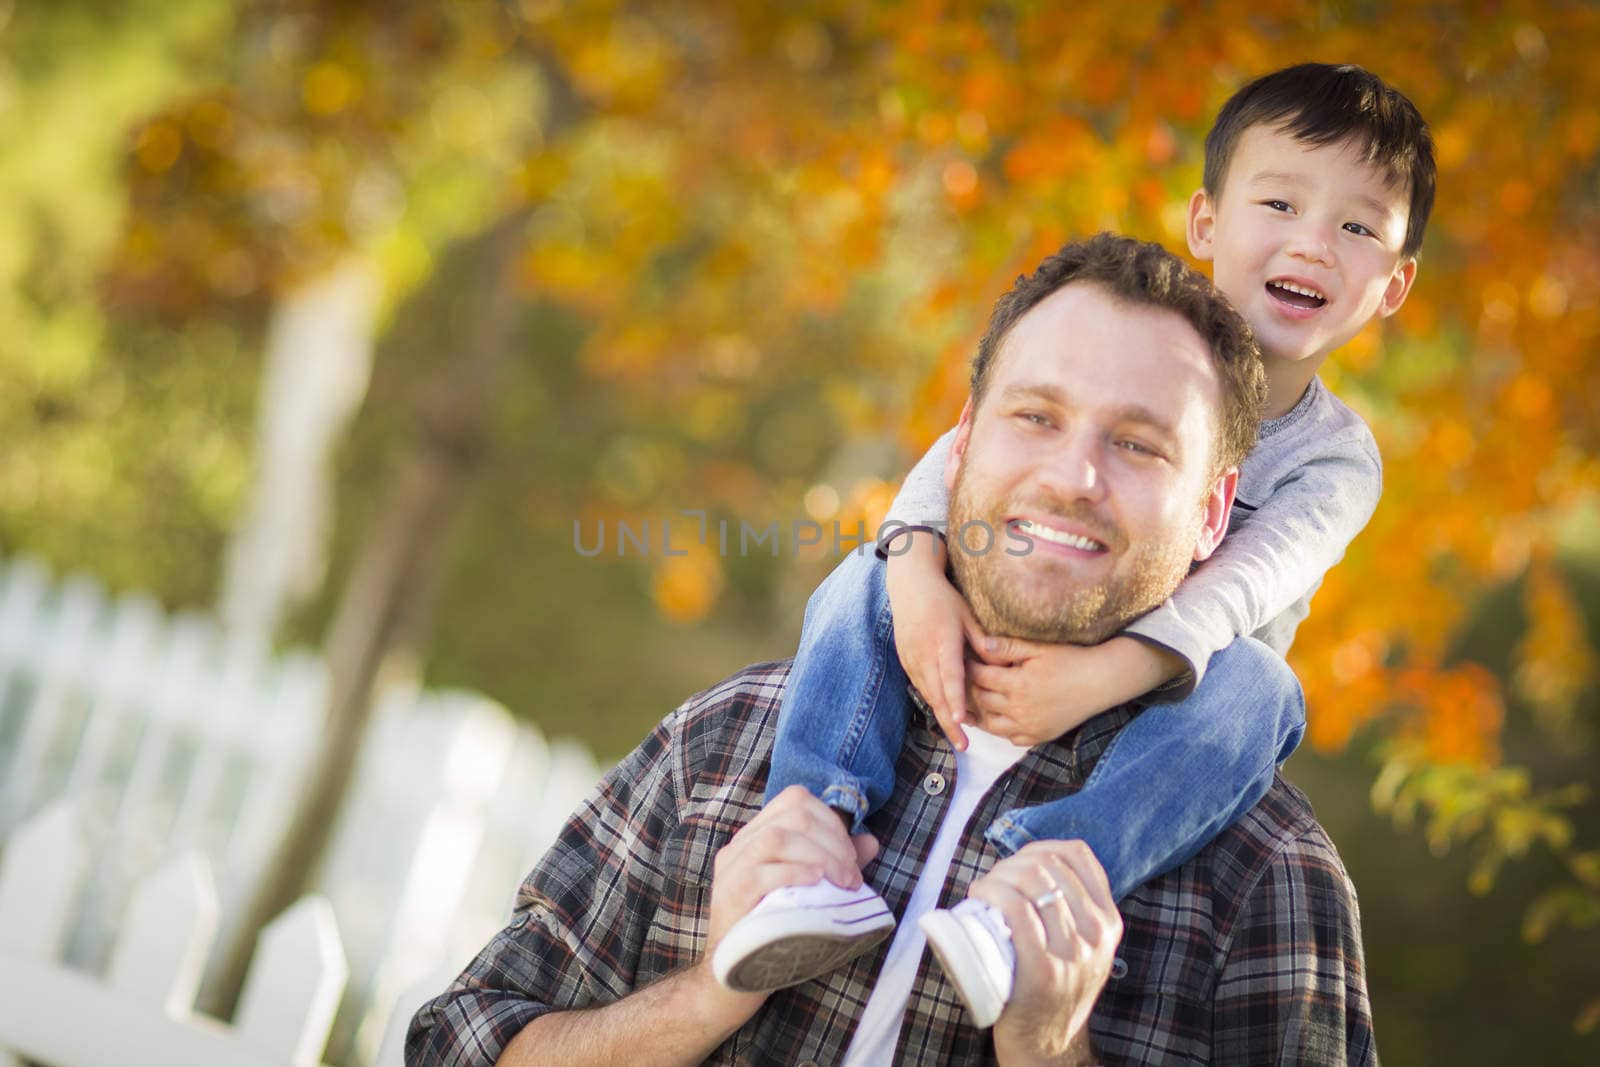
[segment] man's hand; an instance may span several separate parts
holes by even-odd
[[[933,533],[918,531],[901,534],[895,543],[897,554],[889,555],[886,585],[895,621],[895,647],[908,678],[927,701],[939,725],[958,752],[967,748],[967,738],[961,725],[966,719],[966,649],[969,642],[986,638],[963,595],[946,578],[944,541]]]
[[[767,994],[738,994],[721,986],[712,974],[711,955],[729,928],[771,890],[787,885],[810,884],[825,876],[845,887],[860,885],[862,866],[876,856],[879,843],[870,835],[849,836],[839,816],[797,785],[777,796],[731,838],[714,858],[707,954],[694,964],[600,1008],[549,1012],[532,1021],[508,1044],[498,1063],[504,1067],[556,1063],[571,1065],[627,1062],[629,1057],[663,1065],[698,1064],[756,1013]],[[641,1057],[641,1039],[649,1045]]]
[[[709,919],[708,957],[730,927],[770,891],[781,887],[813,884],[824,877],[844,888],[857,888],[862,882],[862,868],[876,856],[880,844],[871,834],[849,835],[841,816],[798,784],[784,790],[743,826],[715,856]]]
[[[1107,978],[1122,931],[1122,919],[1113,902],[1105,872],[1084,841],[1036,841],[1000,863],[972,886],[969,894],[999,909],[1011,928],[1016,956],[1016,974],[1012,997],[992,1032],[999,1061],[1004,1066],[1089,1063],[1087,1021]]]
[[[709,961],[728,930],[770,892],[781,887],[813,884],[825,877],[843,888],[855,888],[862,883],[862,868],[876,856],[880,845],[871,834],[850,835],[839,815],[799,785],[789,787],[766,805],[719,850],[714,858],[706,954],[696,967],[710,983],[705,988],[710,1013],[748,1019],[765,999],[765,994],[739,994],[721,987],[710,975]]]
[[[967,664],[967,702],[973,724],[1029,748],[1061,736],[1101,712],[1143,695],[1174,677],[1184,668],[1181,657],[1130,637],[1116,637],[1096,646],[1039,643],[1013,638],[986,637],[972,642],[973,653]]]

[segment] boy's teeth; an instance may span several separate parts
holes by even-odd
[[[1105,547],[1099,542],[1025,520],[1020,520],[1016,525],[1025,532],[1044,540],[1086,551],[1099,551]]]
[[[1269,283],[1273,287],[1292,293],[1321,301],[1326,301],[1325,295],[1313,288],[1284,281],[1274,281]]]

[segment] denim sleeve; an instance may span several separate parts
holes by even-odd
[[[1009,812],[997,820],[990,837],[999,848],[1012,853],[1034,839],[1080,839],[1088,843],[1106,871],[1115,898],[1186,861],[1255,805],[1270,788],[1277,767],[1298,745],[1304,731],[1304,700],[1298,681],[1283,660],[1260,642],[1241,637],[1216,655],[1207,683],[1184,701],[1147,707],[1124,726],[1099,756],[1081,791],[1045,804]]]
[[[765,798],[769,802],[788,786],[799,784],[824,802],[851,817],[853,830],[864,829],[863,819],[886,803],[895,785],[894,765],[904,738],[907,680],[894,647],[892,616],[885,584],[886,564],[870,553],[852,553],[830,574],[808,601],[799,647],[782,701]]]

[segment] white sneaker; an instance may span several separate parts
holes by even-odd
[[[713,958],[713,974],[724,987],[739,992],[763,992],[798,984],[831,970],[877,945],[893,930],[896,921],[880,895],[865,883],[850,891],[824,879],[813,885],[780,888],[769,893],[745,916],[736,922],[719,944]]]
[[[993,1027],[1013,992],[1015,955],[1009,926],[998,910],[979,900],[967,898],[951,909],[936,909],[924,915],[919,924],[947,976],[980,1028]]]

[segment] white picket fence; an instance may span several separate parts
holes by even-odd
[[[92,872],[70,905],[61,960],[90,976],[114,965],[134,915],[127,889],[186,853],[207,856],[215,866],[217,927],[226,935],[288,816],[321,725],[327,674],[319,660],[302,652],[274,657],[258,646],[227,642],[211,619],[192,614],[167,618],[150,599],[109,597],[90,579],[55,580],[36,562],[16,558],[0,564],[0,821],[1,861],[9,863],[18,827],[57,801],[70,800],[77,828],[94,858]],[[420,981],[434,981],[459,965],[503,922],[512,890],[600,771],[590,753],[575,744],[551,744],[480,695],[391,688],[381,697],[345,809],[314,888],[330,902],[350,971],[324,1056],[350,1067],[376,1063],[394,1002]],[[383,1067],[398,1063],[392,1042]],[[197,993],[206,1005],[205,971]],[[19,920],[0,911],[0,925]]]
[[[209,1067],[306,1067],[319,1063],[347,972],[330,908],[324,899],[307,897],[263,930],[231,1028],[197,1015],[193,1009],[204,961],[217,927],[218,904],[208,865],[191,853],[182,854],[135,886],[104,980],[62,963],[58,956],[71,919],[70,909],[89,872],[92,853],[81,836],[75,807],[63,802],[34,818],[14,835],[0,864],[0,1034],[0,1066],[19,1067],[14,1052],[57,1067],[205,1064]]]

